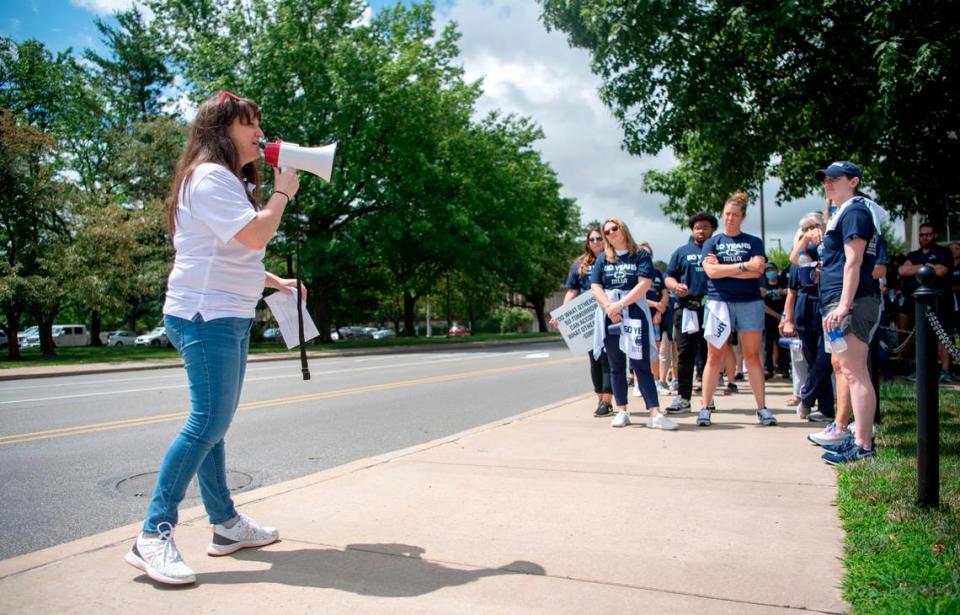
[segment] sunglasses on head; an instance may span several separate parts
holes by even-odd
[[[609,236],[611,234],[620,230],[620,228],[618,225],[614,225],[604,230],[604,234]]]
[[[218,100],[218,105],[222,105],[225,101],[225,100],[230,99],[236,101],[240,101],[240,97],[239,97],[232,93],[226,90],[224,90],[220,96]]]

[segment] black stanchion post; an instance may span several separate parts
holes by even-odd
[[[939,398],[937,355],[937,338],[926,314],[935,307],[937,292],[932,286],[936,274],[930,266],[924,266],[916,273],[920,285],[914,294],[915,302],[917,381],[917,457],[918,467],[917,482],[918,490],[917,503],[925,507],[939,507]]]
[[[302,280],[301,273],[301,228],[304,224],[300,219],[300,211],[299,202],[296,202],[295,214],[297,222],[296,231],[295,251],[296,261],[296,297],[298,321],[298,337],[301,365],[302,379],[306,381],[311,379],[306,353],[303,314]]]

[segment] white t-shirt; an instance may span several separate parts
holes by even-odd
[[[240,180],[228,169],[216,163],[203,163],[195,169],[188,186],[181,189],[175,224],[174,246],[176,253],[174,267],[169,277],[163,313],[190,320],[199,312],[205,321],[225,317],[252,318],[264,287],[265,270],[263,264],[264,250],[251,250],[240,243],[233,237],[257,216],[249,201]]]

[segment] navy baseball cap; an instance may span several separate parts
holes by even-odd
[[[825,177],[830,177],[835,178],[844,175],[852,177],[862,178],[860,170],[856,165],[848,161],[837,161],[830,164],[827,168],[816,171],[814,175],[816,181],[823,181]]]

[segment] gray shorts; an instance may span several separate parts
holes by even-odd
[[[853,334],[860,340],[867,344],[871,342],[872,338],[878,327],[879,322],[881,302],[879,297],[873,296],[862,296],[855,299],[850,311],[842,320],[840,324],[840,329],[843,335]],[[826,306],[824,311],[828,313],[838,306],[839,302],[834,302]]]

